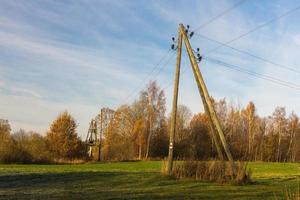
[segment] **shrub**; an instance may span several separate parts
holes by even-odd
[[[5,163],[25,163],[23,164],[30,163],[49,163],[51,160],[47,149],[46,142],[45,138],[40,135],[36,133],[30,132],[25,132],[24,130],[20,130],[12,135],[6,137],[1,143],[0,148],[0,162]]]

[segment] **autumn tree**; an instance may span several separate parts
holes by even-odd
[[[10,144],[10,136],[11,128],[9,123],[8,120],[6,120],[0,119],[0,163],[1,161],[3,162],[8,155],[9,154]]]
[[[227,103],[225,98],[224,98],[217,101],[213,99],[212,100],[216,113],[223,129],[227,129],[226,128],[227,123],[226,125],[227,119],[226,121],[228,114],[228,108]]]
[[[6,137],[10,134],[11,128],[9,123],[8,120],[6,120],[0,119],[0,137]]]
[[[276,160],[278,162],[280,162],[282,158],[282,150],[285,148],[282,148],[282,141],[285,135],[287,126],[286,112],[284,107],[277,107],[273,113],[272,115],[272,119],[274,131],[278,139],[277,140]]]
[[[142,118],[138,118],[134,123],[133,136],[134,134],[134,140],[136,143],[138,147],[138,159],[140,160],[142,159],[143,147],[145,144],[145,140],[144,133],[146,130],[146,128],[144,118],[140,117]]]
[[[139,101],[135,101],[132,105],[131,107],[134,120],[133,136],[135,137],[133,139],[138,149],[138,158],[139,160],[143,159],[144,156],[146,151],[146,140],[147,126],[147,122],[146,117],[144,114],[145,109],[144,108],[143,102]]]
[[[10,162],[21,163],[47,163],[51,162],[51,160],[48,149],[45,137],[39,134],[32,131],[26,131],[22,129],[20,129],[12,134],[11,137],[12,141],[11,146],[12,148],[10,152]]]
[[[131,109],[128,105],[124,105],[117,109],[112,120],[109,124],[108,128],[104,135],[105,137],[103,148],[103,156],[105,160],[127,160],[134,159],[135,155],[134,147],[134,126],[135,124]]]
[[[61,158],[68,159],[79,158],[83,157],[85,153],[85,149],[83,143],[78,136],[76,131],[77,125],[75,119],[66,111],[64,112],[59,114],[59,115],[53,122],[50,126],[50,128],[48,132],[47,133],[47,140],[50,153],[56,158]]]
[[[248,158],[248,160],[252,160],[253,159],[254,143],[255,134],[256,122],[256,110],[255,106],[253,102],[250,102],[246,107],[246,108],[242,110],[242,114],[245,124],[245,126],[248,138],[248,145],[246,154]]]
[[[198,113],[198,114],[193,116],[191,121],[190,124],[191,133],[189,139],[189,144],[188,146],[190,150],[189,151],[191,155],[194,159],[207,159],[215,155],[214,146],[215,148],[214,142],[210,136],[209,137],[209,132],[208,117],[206,114],[202,113]]]
[[[288,148],[286,156],[286,161],[291,161],[295,162],[296,154],[298,153],[297,150],[297,139],[299,140],[299,138],[297,138],[297,135],[299,134],[300,130],[299,117],[298,119],[297,115],[293,112],[288,119],[287,129],[288,135],[288,140],[289,140],[288,144]]]
[[[175,143],[177,143],[185,139],[189,136],[189,125],[192,115],[191,111],[190,110],[187,106],[183,105],[179,105],[177,109],[176,125],[175,138]]]
[[[153,129],[153,133],[150,145],[151,146],[151,150],[149,154],[150,157],[157,158],[163,158],[167,156],[168,154],[169,136],[169,130],[166,119],[162,119],[160,122],[160,124],[154,131]]]
[[[150,147],[152,136],[156,129],[160,128],[161,123],[159,122],[165,118],[165,98],[164,91],[160,89],[156,82],[154,81],[150,81],[146,88],[146,89],[141,91],[139,101],[141,105],[144,118],[146,125],[146,130],[145,134],[146,142],[146,146],[145,159],[147,159],[149,155],[150,151]]]
[[[226,109],[228,109],[228,113],[227,118],[226,118],[224,127],[225,129],[226,138],[228,142],[232,154],[235,159],[244,159],[245,155],[245,148],[246,138],[244,134],[242,134],[246,131],[244,129],[242,117],[240,109],[236,107],[233,104]]]
[[[256,161],[258,160],[263,161],[264,159],[264,153],[265,141],[267,137],[267,122],[266,118],[264,118],[258,117],[256,122],[258,127],[257,130],[256,137],[255,141],[256,141],[255,155],[254,160]]]
[[[112,159],[116,160],[133,159],[146,159],[150,156],[156,156],[160,157],[167,153],[167,142],[168,138],[167,133],[167,124],[165,116],[165,98],[164,93],[155,82],[151,81],[144,90],[141,91],[139,99],[135,101],[132,105],[124,105],[119,107],[115,112],[114,117],[105,133],[105,138],[103,150],[106,159],[110,160]]]

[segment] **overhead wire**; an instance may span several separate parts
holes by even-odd
[[[231,11],[235,8],[237,7],[246,1],[248,0],[241,0],[237,2],[237,3],[230,7],[225,10],[217,15],[213,17],[207,21],[203,23],[199,26],[193,30],[195,32],[203,28],[214,21],[223,16]]]
[[[127,102],[127,100],[131,99],[133,97],[131,96],[136,96],[138,94],[138,90],[142,87],[144,82],[154,73],[156,69],[160,69],[158,71],[154,76],[155,77],[159,76],[158,75],[162,70],[171,60],[175,54],[175,52],[172,52],[170,57],[169,57],[164,64],[163,62],[168,56],[171,51],[171,49],[169,49],[167,53],[167,54],[164,55],[159,61],[146,76],[142,79],[141,80],[139,85],[126,97],[124,101]],[[160,68],[159,68],[160,64],[162,64]]]
[[[201,29],[208,25],[214,21],[228,13],[232,10],[240,5],[246,1],[248,0],[240,0],[235,4],[222,12],[205,22],[195,29],[192,31],[196,31]],[[139,89],[141,84],[139,84],[139,86],[132,91],[134,92],[132,92],[126,97],[125,101],[134,94],[135,94],[136,90],[138,90]],[[148,78],[150,77],[153,72],[158,67],[154,67],[154,69],[140,82],[142,83]],[[187,68],[183,71],[182,75],[183,74],[184,74]],[[158,75],[161,71],[160,69],[159,73],[157,73]]]
[[[281,68],[300,74],[300,70],[294,69],[296,68],[291,67],[281,64],[275,62],[268,59],[264,58],[260,56],[255,55],[247,51],[243,50],[237,48],[219,41],[206,36],[202,34],[196,33],[195,34],[195,35],[201,37],[205,39],[219,44],[231,49],[235,51],[252,57],[262,61],[264,62],[275,66]]]
[[[193,29],[193,32],[195,32],[203,28],[219,18],[220,18],[228,13],[246,1],[248,0],[241,0],[237,2],[237,3],[223,11],[217,15],[215,16],[203,23],[199,26],[197,28]],[[180,74],[181,76],[187,71],[188,67],[185,67],[181,73]],[[163,88],[165,89],[169,88],[172,84],[172,80],[166,87]]]
[[[261,74],[257,72],[250,71],[244,68],[240,67],[236,65],[230,64],[220,60],[208,57],[204,57],[203,59],[218,65],[221,66],[241,72],[264,80],[269,81],[282,86],[288,87],[292,89],[295,89],[300,91],[300,86],[291,82],[288,82],[284,80],[273,77],[269,75],[263,74]]]
[[[207,56],[209,54],[216,51],[222,47],[240,39],[262,28],[282,18],[287,16],[300,9],[300,5],[298,6],[293,8],[282,14],[267,21],[261,24],[246,32],[228,41],[223,44],[216,47],[206,53]]]
[[[222,43],[218,46],[211,50],[207,53],[205,55],[211,54],[219,49],[224,46],[229,47],[228,43],[229,44],[242,38],[274,22],[300,9],[300,6],[296,6],[298,7],[293,8],[282,14],[263,23],[244,33],[224,43]],[[236,7],[240,5],[247,0],[242,0],[238,2],[238,3],[227,9],[218,15],[209,20],[201,25],[195,29],[194,28],[194,32],[195,32],[211,23],[215,20],[223,16],[229,12]],[[298,70],[278,64],[276,63],[252,54],[248,52],[243,52],[251,56],[277,66],[298,72]],[[148,75],[143,79],[141,83],[143,83],[157,68],[163,59],[161,59],[158,63]],[[276,82],[280,82],[280,84],[285,85],[290,85],[286,82],[275,78],[271,81]],[[138,90],[139,89],[141,84],[128,96],[127,96],[125,100],[126,100],[130,97],[135,94],[136,90]],[[259,78],[266,79],[271,79],[270,77],[266,76],[265,77],[261,77]],[[186,66],[186,69],[181,73],[184,74],[187,68]],[[252,76],[254,73],[248,71],[248,74],[252,73]],[[259,73],[254,75],[259,76]],[[166,87],[165,88],[171,87],[170,86],[170,85]],[[297,87],[293,87],[297,89],[298,89],[298,85]],[[238,51],[242,52],[242,49]],[[233,48],[235,47],[231,47],[229,48]],[[199,36],[199,33],[195,33],[198,34]],[[168,52],[169,53],[170,49]]]

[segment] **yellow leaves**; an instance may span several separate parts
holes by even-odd
[[[49,145],[49,149],[52,154],[56,157],[65,158],[71,158],[78,157],[82,155],[82,147],[81,142],[77,135],[76,130],[77,125],[75,120],[69,113],[65,111],[58,116],[56,120],[54,120],[50,127],[50,129],[47,134],[47,140]]]

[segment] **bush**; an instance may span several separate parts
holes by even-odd
[[[251,174],[249,170],[247,170],[247,165],[241,162],[236,162],[232,167],[229,162],[219,161],[178,161],[174,163],[171,173],[171,177],[172,176],[178,179],[192,179],[204,181],[223,183],[229,183],[227,182],[234,183],[240,185],[251,183]],[[162,170],[164,174],[166,167],[165,169],[166,164],[164,162]]]
[[[47,149],[46,142],[45,138],[36,133],[30,132],[25,132],[24,130],[20,130],[12,135],[7,137],[1,142],[0,149],[0,162],[5,163],[16,163],[21,164],[21,163],[25,164],[30,163],[50,163],[51,161],[48,150]]]

